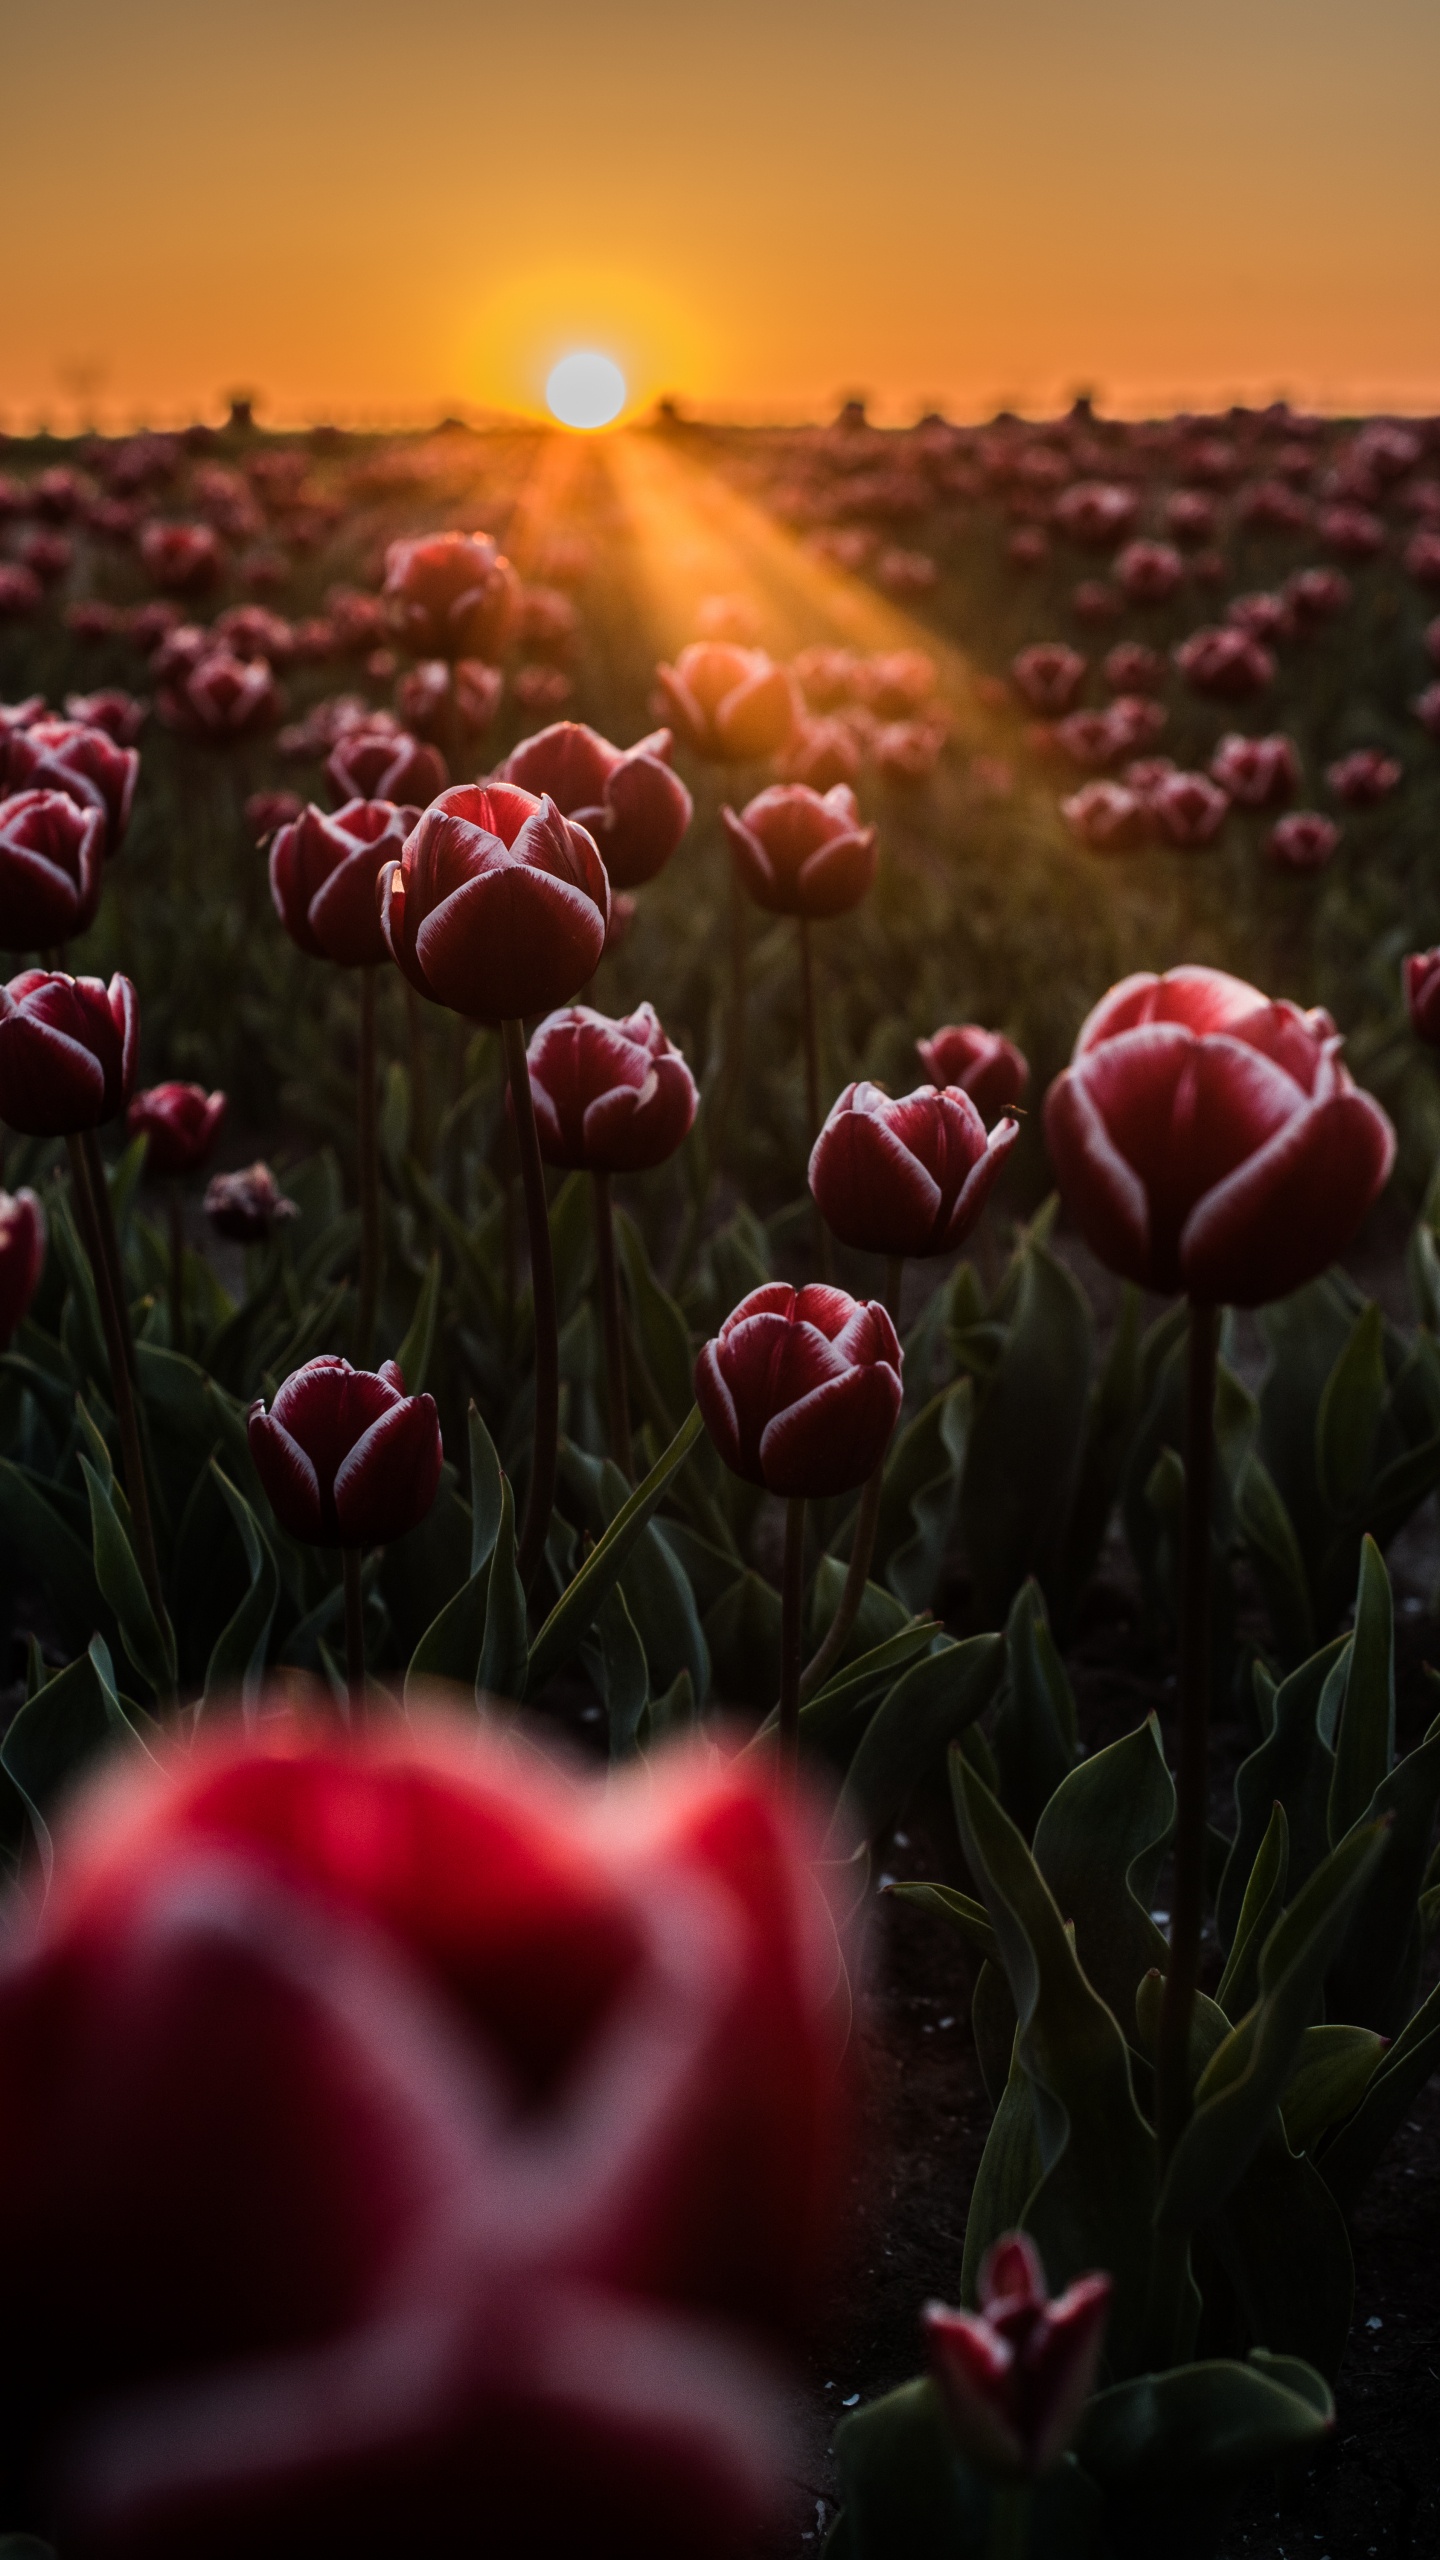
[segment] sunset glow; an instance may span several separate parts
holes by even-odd
[[[557,422],[574,430],[593,431],[614,423],[626,404],[627,387],[623,373],[610,357],[595,351],[578,351],[562,358],[552,369],[546,381],[546,402]]]

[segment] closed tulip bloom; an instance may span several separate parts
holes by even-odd
[[[491,1024],[551,1010],[572,998],[592,974],[604,948],[610,912],[610,886],[594,841],[584,829],[563,817],[552,802],[508,785],[466,785],[445,792],[424,812],[383,886],[382,923],[389,950],[404,974],[421,992],[469,1018]]]
[[[1362,563],[1378,555],[1385,547],[1385,527],[1382,519],[1365,507],[1343,503],[1323,509],[1318,520],[1319,536],[1325,547],[1344,559]]]
[[[1077,583],[1072,592],[1071,607],[1078,619],[1092,625],[1100,625],[1120,619],[1126,602],[1117,588],[1102,579],[1086,579]]]
[[[1270,831],[1265,845],[1269,858],[1278,868],[1304,872],[1324,867],[1333,856],[1341,840],[1341,830],[1332,819],[1316,811],[1298,810],[1284,815]]]
[[[1013,2231],[992,2246],[980,2269],[978,2311],[971,2313],[930,2302],[923,2314],[933,2373],[961,2451],[986,2475],[1003,2479],[1039,2476],[1052,2468],[1074,2439],[1096,2381],[1112,2289],[1111,2277],[1101,2272],[1082,2277],[1054,2301],[1048,2297],[1038,2252],[1026,2234]]]
[[[1398,760],[1375,748],[1359,748],[1326,767],[1325,779],[1330,789],[1348,806],[1365,807],[1376,805],[1393,791],[1403,778],[1404,768]]]
[[[326,759],[326,774],[334,789],[348,804],[362,798],[381,804],[411,805],[419,810],[435,800],[447,785],[448,767],[438,748],[422,743],[408,733],[361,727],[339,737]]]
[[[266,659],[241,660],[225,649],[207,649],[177,684],[163,687],[157,699],[162,718],[181,731],[219,745],[272,727],[282,714],[283,698]]]
[[[286,826],[300,816],[302,804],[297,794],[284,790],[258,792],[247,796],[243,809],[244,822],[258,848],[263,849],[281,827]]]
[[[934,1086],[958,1088],[968,1095],[987,1122],[1023,1097],[1030,1080],[1030,1068],[1020,1048],[1002,1034],[973,1024],[943,1026],[930,1037],[916,1041],[917,1055]]]
[[[1176,665],[1194,692],[1221,700],[1242,700],[1266,688],[1273,680],[1276,663],[1268,650],[1246,632],[1228,625],[1201,629],[1177,647],[1174,653]]]
[[[407,1396],[400,1366],[389,1360],[375,1373],[354,1370],[344,1358],[322,1354],[286,1378],[267,1412],[260,1398],[250,1408],[247,1428],[252,1461],[278,1521],[287,1534],[309,1543],[358,1549],[397,1541],[427,1517],[439,1485],[443,1453],[436,1405],[431,1395]]]
[[[1102,852],[1131,850],[1145,841],[1147,810],[1139,794],[1119,782],[1096,779],[1061,801],[1061,812],[1074,833],[1087,845]]]
[[[492,661],[501,655],[515,623],[519,604],[519,584],[514,569],[488,534],[450,531],[393,542],[386,553],[384,595],[401,638],[419,654]]]
[[[1328,1014],[1272,1000],[1220,970],[1188,965],[1158,977],[1143,972],[1114,986],[1082,1026],[1071,1064],[1050,1089],[1045,1108],[1046,1134],[1065,1200],[1092,1249],[1119,1274],[1164,1295],[1179,1290],[1211,1303],[1257,1306],[1289,1293],[1318,1275],[1351,1243],[1392,1168],[1396,1140],[1388,1118],[1372,1098],[1356,1089],[1339,1056],[1340,1041]]]
[[[785,1283],[768,1283],[744,1298],[698,1355],[694,1389],[707,1430],[726,1466],[743,1478],[783,1497],[825,1497],[853,1490],[866,1480],[885,1451],[900,1409],[902,1353],[890,1316],[879,1303],[854,1300],[838,1289],[812,1284],[797,1291]]]
[[[273,901],[282,922],[301,951],[347,968],[384,962],[391,956],[380,923],[379,903],[382,878],[399,859],[421,812],[378,799],[354,799],[332,814],[311,804],[273,835],[268,869]]]
[[[822,795],[801,784],[772,785],[750,801],[739,815],[727,806],[721,814],[740,879],[757,904],[773,912],[813,918],[832,917],[856,906],[872,886],[878,861],[875,828],[861,826],[855,794],[843,784]]]
[[[1163,603],[1175,594],[1184,576],[1184,564],[1179,551],[1169,544],[1147,540],[1136,540],[1124,546],[1114,563],[1114,574],[1123,592],[1133,603]]]
[[[37,790],[62,792],[81,805],[99,810],[104,822],[102,850],[107,858],[119,851],[129,820],[139,768],[138,751],[119,745],[104,729],[74,720],[45,719],[34,721],[0,741],[6,786],[10,792]]]
[[[1421,527],[1410,539],[1404,553],[1404,564],[1407,571],[1418,584],[1429,589],[1440,587],[1440,530],[1432,526]]]
[[[502,672],[475,657],[450,663],[444,659],[427,660],[402,675],[396,686],[396,705],[405,729],[432,742],[447,732],[453,720],[468,737],[480,736],[490,728],[499,710],[505,688]]]
[[[210,1153],[227,1110],[227,1096],[219,1090],[207,1094],[202,1086],[169,1080],[136,1095],[128,1106],[126,1126],[130,1138],[143,1135],[147,1142],[146,1169],[161,1178],[178,1178],[197,1172]]]
[[[1177,543],[1190,547],[1207,545],[1214,540],[1218,518],[1215,502],[1200,491],[1187,489],[1174,492],[1166,502],[1164,516],[1167,531]]]
[[[279,1224],[299,1216],[298,1204],[284,1195],[270,1167],[258,1160],[246,1168],[214,1176],[206,1188],[203,1207],[215,1232],[229,1241],[250,1245],[267,1241]]]
[[[218,536],[211,527],[201,524],[166,523],[157,521],[142,528],[139,543],[141,562],[153,584],[170,594],[198,594],[214,585],[221,574],[223,555]]]
[[[0,1350],[7,1347],[29,1311],[44,1268],[46,1249],[46,1223],[41,1203],[33,1191],[26,1187],[12,1195],[0,1189]]]
[[[1418,1037],[1428,1045],[1440,1047],[1440,948],[1408,954],[1403,965],[1404,992],[1411,1024]]]
[[[148,704],[122,688],[110,687],[88,694],[71,693],[65,697],[65,717],[83,727],[102,730],[121,748],[134,746],[148,715]]]
[[[800,715],[799,697],[790,673],[762,652],[719,641],[701,641],[686,646],[673,667],[661,663],[655,675],[670,723],[696,754],[715,762],[753,762],[774,755],[787,745]]]
[[[43,601],[44,591],[41,581],[34,571],[18,563],[0,561],[0,620],[23,620],[36,611]]]
[[[853,784],[859,776],[862,762],[862,747],[854,729],[843,717],[806,718],[802,720],[790,743],[777,760],[777,769],[783,781],[803,783],[822,793],[840,783]]]
[[[1108,652],[1103,663],[1104,679],[1112,692],[1118,695],[1155,694],[1163,688],[1166,674],[1166,662],[1158,651],[1141,642],[1121,640]]]
[[[93,1129],[114,1117],[128,1101],[133,1088],[138,1048],[138,1008],[132,982],[116,974],[107,986],[97,978],[76,977],[43,969],[26,970],[0,989],[0,1118],[21,1135],[70,1135]]]
[[[564,816],[584,827],[598,845],[612,888],[633,889],[651,880],[666,866],[683,837],[694,813],[691,795],[670,764],[672,742],[669,730],[656,730],[628,750],[618,748],[585,724],[561,721],[520,742],[496,772],[495,779],[551,800]]]
[[[808,1177],[811,1191],[832,1234],[852,1248],[884,1255],[923,1258],[958,1250],[973,1229],[1020,1129],[1014,1119],[1002,1119],[987,1137],[984,1118],[969,1094],[958,1088],[927,1086],[895,1099],[874,1084],[864,1081],[849,1085],[834,1104],[811,1152]]]
[[[1297,635],[1298,619],[1288,598],[1281,594],[1261,590],[1233,597],[1225,608],[1225,620],[1228,625],[1246,632],[1266,646],[1292,639]]]
[[[1338,570],[1318,565],[1296,572],[1285,581],[1283,592],[1302,629],[1315,629],[1344,610],[1351,600],[1351,582]]]
[[[1101,549],[1114,547],[1131,530],[1140,509],[1135,492],[1118,484],[1084,480],[1069,486],[1056,501],[1053,513],[1056,526],[1073,541],[1085,547]]]
[[[1052,718],[1070,709],[1084,680],[1088,663],[1084,656],[1063,642],[1037,642],[1021,650],[1011,662],[1011,677],[1029,708]]]
[[[1178,771],[1163,778],[1148,796],[1148,806],[1166,840],[1180,849],[1194,849],[1212,842],[1222,826],[1230,806],[1226,792],[1203,773]]]
[[[688,1064],[668,1039],[652,1006],[645,1002],[630,1016],[614,1020],[581,1004],[554,1011],[540,1024],[528,1047],[528,1064],[541,1153],[551,1164],[603,1174],[648,1170],[670,1158],[694,1122],[698,1095]]]
[[[59,945],[88,929],[97,909],[103,880],[104,813],[56,790],[29,789],[0,800],[0,946],[15,951]]]
[[[1301,775],[1298,753],[1292,740],[1284,732],[1256,738],[1232,732],[1221,738],[1211,758],[1209,770],[1213,779],[1237,806],[1260,811],[1284,806],[1300,787]]]
[[[884,723],[875,733],[872,750],[876,771],[884,781],[905,787],[929,782],[936,771],[947,733],[944,726],[938,722],[907,720]]]

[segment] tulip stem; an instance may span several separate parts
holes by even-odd
[[[175,1351],[183,1353],[186,1347],[186,1335],[184,1301],[184,1258],[185,1250],[182,1189],[178,1180],[172,1179],[169,1185],[169,1233],[170,1253],[169,1286],[171,1343]]]
[[[72,1176],[92,1267],[110,1371],[123,1478],[133,1526],[136,1558],[155,1619],[162,1632],[168,1623],[161,1585],[134,1387],[133,1350],[105,1169],[93,1131],[67,1137]]]
[[[527,1220],[531,1273],[535,1369],[532,1461],[517,1561],[521,1583],[528,1594],[543,1561],[553,1504],[558,1449],[558,1321],[548,1208],[528,1067],[523,1022],[507,1018],[502,1030]]]
[[[781,1683],[779,1706],[778,1741],[781,1771],[786,1784],[792,1781],[798,1764],[802,1651],[806,1504],[804,1496],[794,1496],[787,1501],[782,1588]]]
[[[799,1695],[802,1704],[821,1687],[838,1660],[858,1614],[868,1582],[880,1512],[886,1460],[883,1454],[862,1489],[845,1581],[837,1609],[821,1643],[801,1676]],[[887,1259],[884,1299],[888,1311],[897,1323],[905,1258],[893,1255]]]
[[[609,1433],[612,1458],[628,1482],[634,1481],[625,1354],[609,1174],[597,1172],[591,1176],[597,1262],[605,1358]]]
[[[356,1365],[367,1368],[371,1358],[380,1282],[380,1201],[377,1113],[376,964],[365,964],[360,971],[360,1003],[357,1075],[357,1141],[361,1228],[360,1288],[356,1327]]]
[[[814,1146],[820,1128],[820,1075],[819,1044],[810,920],[802,915],[797,920],[802,1006],[802,1041],[804,1056],[807,1155]],[[817,1263],[821,1278],[828,1281],[831,1272],[830,1235],[818,1205],[812,1201],[812,1216]]]
[[[1160,2017],[1156,2077],[1157,2130],[1162,2167],[1172,2154],[1190,2113],[1189,2047],[1203,1924],[1208,1778],[1213,1452],[1219,1316],[1215,1307],[1192,1300],[1189,1313],[1184,1462],[1185,1473],[1181,1571],[1179,1710],[1176,1820],[1168,1959]]]
[[[359,1549],[347,1547],[342,1550],[347,1686],[352,1717],[357,1720],[364,1712],[366,1677],[362,1557]]]
[[[417,990],[405,980],[405,1002],[410,1074],[410,1111],[409,1142],[411,1154],[422,1166],[427,1160],[426,1136],[428,1121],[428,1099],[425,1051],[425,1007]]]

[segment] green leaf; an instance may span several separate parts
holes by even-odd
[[[1440,1988],[1437,1984],[1381,2060],[1369,2081],[1358,2109],[1321,2152],[1320,2172],[1341,2206],[1350,2211],[1382,2153],[1440,2061]]]
[[[59,1515],[33,1478],[13,1460],[0,1458],[0,1528],[10,1546],[19,1553],[44,1590],[63,1631],[84,1642],[102,1619],[103,1603],[88,1549]]]
[[[484,1630],[476,1681],[477,1695],[519,1701],[525,1697],[531,1661],[528,1645],[525,1594],[515,1565],[515,1533],[513,1497],[509,1479],[503,1479],[500,1521],[487,1572],[487,1591]]]
[[[1175,1797],[1156,1720],[1153,1716],[1129,1734],[1079,1763],[1065,1778],[1042,1811],[1032,1846],[1035,1862],[1058,1907],[1074,1925],[1076,1952],[1087,1978],[1125,2031],[1134,2017],[1137,1986],[1148,1971],[1167,1962],[1168,1943],[1149,1915],[1173,1826]]]
[[[1326,1820],[1333,1757],[1318,1730],[1318,1713],[1326,1682],[1346,1652],[1349,1638],[1337,1638],[1289,1675],[1274,1694],[1272,1730],[1240,1766],[1234,1783],[1238,1825],[1218,1891],[1217,1916],[1221,1944],[1232,1946],[1247,1883],[1277,1800],[1285,1810],[1289,1839],[1289,1888],[1296,1891],[1327,1853]]]
[[[705,1612],[704,1629],[712,1659],[715,1694],[720,1703],[765,1710],[773,1706],[780,1682],[781,1606],[779,1593],[757,1573],[748,1569],[736,1576]]]
[[[90,1501],[95,1579],[114,1612],[129,1658],[157,1695],[173,1694],[177,1673],[174,1638],[167,1613],[158,1623],[126,1532],[118,1515],[115,1499],[90,1461],[82,1456],[80,1463]]]
[[[1315,1427],[1316,1468],[1322,1498],[1339,1519],[1356,1511],[1363,1501],[1371,1472],[1373,1455],[1387,1391],[1384,1355],[1384,1323],[1381,1307],[1372,1301],[1359,1316],[1322,1392]]]
[[[1032,1241],[1023,1252],[1015,1310],[1000,1360],[978,1400],[970,1432],[960,1496],[960,1518],[982,1619],[998,1624],[1027,1574],[1034,1573],[1044,1586],[1059,1558],[1074,1498],[1088,1413],[1094,1330],[1089,1304],[1074,1277],[1042,1244]]]
[[[1334,2403],[1321,2377],[1297,2359],[1275,2357],[1257,2348],[1245,2364],[1217,2359],[1121,2382],[1095,2395],[1086,2412],[1077,2449],[1082,2465],[1106,2493],[1107,2515],[1122,2532],[1125,2551],[1163,2553],[1166,2560],[1198,2560],[1212,2553],[1228,2510],[1247,2483],[1282,2463],[1301,2460],[1319,2447],[1334,2424]]]
[[[496,1448],[473,1399],[469,1407],[467,1424],[470,1468],[472,1535],[470,1566],[472,1577],[488,1562],[498,1535],[503,1503],[504,1475]]]
[[[649,1693],[649,1678],[645,1649],[629,1612],[623,1590],[617,1585],[611,1589],[597,1616],[603,1672],[603,1690],[612,1763],[633,1755]]]
[[[264,1671],[267,1645],[279,1595],[279,1577],[273,1553],[249,1504],[212,1459],[209,1471],[237,1529],[250,1577],[249,1589],[212,1648],[206,1672],[203,1705],[208,1706],[216,1699],[237,1689],[247,1701],[255,1695]]]
[[[1301,2040],[1299,2056],[1284,2091],[1281,2108],[1286,2138],[1293,2152],[1310,2151],[1323,2133],[1352,2114],[1387,2047],[1383,2038],[1371,2029],[1338,2023],[1308,2027]]]
[[[1230,1954],[1215,1994],[1216,2003],[1233,2022],[1245,2014],[1257,1999],[1259,1954],[1284,1906],[1289,1861],[1289,1832],[1283,1805],[1276,1802],[1246,1885]]]
[[[1338,2370],[1354,2313],[1354,2266],[1344,2218],[1312,2161],[1291,2151],[1279,2114],[1271,2111],[1250,2161],[1205,2236],[1235,2300],[1230,2317],[1249,2342],[1267,2342],[1273,2352],[1302,2357],[1330,2381]],[[1221,2290],[1213,2273],[1206,2272],[1207,2301]]]
[[[928,2378],[916,2379],[841,2420],[835,2441],[843,2513],[825,2548],[825,2560],[976,2560],[1000,2547],[994,2538],[994,2487],[956,2452],[939,2393]],[[1098,2491],[1069,2454],[1032,2486],[1025,2555],[1041,2560],[1096,2560]]]
[[[1425,1937],[1417,1906],[1425,1878],[1440,1794],[1440,1722],[1437,1718],[1418,1747],[1402,1759],[1377,1786],[1361,1820],[1386,1820],[1390,1830],[1385,1855],[1362,1895],[1327,1985],[1327,1999],[1340,2014],[1387,2035],[1398,2031],[1411,2007]]]
[[[644,1528],[701,1434],[702,1424],[699,1408],[695,1407],[659,1460],[613,1520],[540,1629],[529,1657],[529,1694],[536,1694],[579,1646],[611,1588],[616,1584]]]
[[[890,1884],[886,1889],[893,1898],[914,1904],[945,1920],[984,1958],[997,1966],[1002,1962],[998,1941],[985,1906],[957,1889],[931,1882],[905,1881]]]
[[[1335,1740],[1335,1757],[1328,1809],[1329,1836],[1333,1846],[1363,1819],[1377,1789],[1393,1766],[1395,1729],[1393,1605],[1388,1575],[1376,1542],[1367,1536],[1362,1545],[1354,1631],[1348,1657]]]
[[[932,1606],[941,1580],[958,1513],[961,1482],[974,1395],[967,1380],[944,1389],[902,1435],[886,1465],[876,1540],[875,1568],[902,1604],[912,1613]]]
[[[437,1252],[431,1255],[419,1292],[411,1324],[396,1356],[409,1395],[417,1395],[423,1390],[433,1349],[438,1311],[441,1275],[441,1255]]]
[[[1302,1551],[1289,1513],[1263,1460],[1253,1452],[1240,1473],[1236,1494],[1236,1526],[1240,1541],[1260,1587],[1276,1642],[1284,1661],[1293,1664],[1306,1658],[1315,1647],[1314,1614]]]
[[[614,1223],[619,1254],[632,1308],[635,1341],[666,1416],[666,1426],[672,1434],[683,1420],[693,1400],[691,1336],[682,1309],[656,1279],[639,1227],[626,1211],[617,1210]]]
[[[832,1838],[862,1837],[873,1841],[899,1818],[916,1783],[951,1742],[984,1711],[994,1693],[1004,1661],[1004,1642],[998,1635],[980,1635],[961,1643],[948,1643],[904,1672],[872,1716],[852,1760],[832,1826]]]
[[[1062,1618],[1067,1618],[1097,1563],[1120,1486],[1126,1453],[1139,1412],[1141,1291],[1129,1281],[1123,1285],[1119,1312],[1101,1374],[1091,1389],[1076,1484],[1065,1542],[1060,1600]]]
[[[1070,1685],[1052,1635],[1040,1586],[1031,1576],[1015,1596],[1006,1625],[1005,1650],[1007,1681],[991,1738],[1001,1776],[1002,1803],[1027,1837],[1032,1836],[1043,1808],[1074,1764],[1078,1747],[1074,1702]]]
[[[108,1657],[100,1640],[95,1638],[89,1651],[60,1671],[18,1709],[0,1743],[0,1764],[23,1798],[32,1823],[46,1883],[54,1866],[50,1823],[63,1796],[116,1741],[143,1748],[141,1738],[120,1707],[108,1671]]]

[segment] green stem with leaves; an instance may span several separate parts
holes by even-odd
[[[859,1611],[867,1587],[881,1507],[886,1459],[883,1454],[862,1490],[845,1581],[837,1609],[826,1634],[800,1679],[800,1698],[802,1703],[822,1686],[839,1659]],[[905,1258],[894,1255],[887,1260],[884,1302],[897,1328]]]
[[[611,1457],[629,1483],[634,1479],[624,1338],[609,1175],[597,1172],[591,1176],[598,1281],[601,1307]]]
[[[356,1365],[370,1366],[379,1293],[381,1244],[377,1088],[376,1000],[378,969],[374,963],[361,967],[357,1086],[357,1147],[361,1226],[360,1290],[356,1324]]]
[[[1192,1300],[1189,1311],[1184,1448],[1185,1477],[1181,1567],[1179,1711],[1174,1869],[1168,1960],[1160,2018],[1156,2072],[1157,2132],[1162,2166],[1169,2159],[1189,2117],[1191,2096],[1189,2049],[1203,1927],[1208,1781],[1214,1423],[1219,1320],[1217,1308]]]
[[[166,1620],[135,1392],[134,1355],[106,1173],[93,1131],[68,1137],[67,1145],[81,1226],[93,1272],[110,1373],[124,1485],[129,1504],[137,1562],[158,1627],[164,1627]]]
[[[557,1467],[559,1399],[558,1362],[558,1317],[547,1197],[529,1076],[523,1022],[513,1019],[503,1022],[502,1031],[526,1213],[530,1256],[535,1365],[532,1461],[517,1559],[520,1581],[528,1594],[543,1562],[552,1511]]]
[[[781,1677],[778,1728],[778,1750],[784,1783],[792,1784],[798,1764],[801,1675],[802,1659],[806,1499],[798,1495],[787,1502],[782,1587]]]

